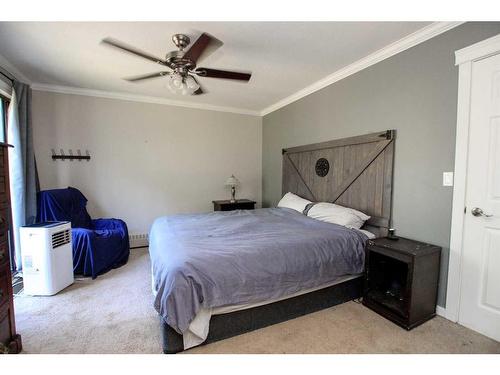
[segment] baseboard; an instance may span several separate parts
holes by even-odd
[[[442,317],[447,318],[446,310],[445,308],[438,305],[436,307],[436,314]]]

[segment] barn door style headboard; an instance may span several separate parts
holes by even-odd
[[[283,153],[282,190],[283,194],[291,192],[315,202],[330,202],[359,210],[372,217],[364,226],[378,237],[387,235],[387,231],[391,224],[392,204],[393,166],[394,153],[395,129],[387,131],[284,149]]]

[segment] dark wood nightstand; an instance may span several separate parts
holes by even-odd
[[[232,202],[229,200],[218,200],[212,201],[214,205],[214,211],[229,211],[241,209],[246,210],[250,210],[255,208],[255,203],[257,202],[246,199],[239,199],[235,201],[237,202]]]
[[[365,282],[363,300],[364,305],[404,328],[409,330],[434,317],[436,308],[441,247],[436,246],[399,237],[398,241],[385,238],[381,238],[368,241],[366,248]]]

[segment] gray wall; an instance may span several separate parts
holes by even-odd
[[[454,158],[458,70],[454,65],[454,51],[500,33],[500,22],[485,23],[467,23],[329,86],[302,99],[265,116],[263,120],[263,206],[275,205],[281,196],[281,148],[289,147],[391,129],[397,129],[393,199],[393,223],[399,235],[436,244],[443,247],[442,267],[438,304],[445,306],[450,229],[451,222],[452,187],[442,187],[442,172],[454,170]]]
[[[88,208],[92,217],[117,217],[126,220],[130,234],[148,233],[154,218],[168,214],[198,212],[207,212],[213,210],[212,199],[229,199],[231,191],[223,184],[232,173],[241,181],[237,196],[261,201],[261,156],[262,126],[260,117],[229,113],[76,95],[33,91],[33,117],[34,143],[41,188],[46,189],[74,186],[80,189],[89,199]],[[57,149],[90,150],[92,158],[89,162],[51,161],[51,148]]]

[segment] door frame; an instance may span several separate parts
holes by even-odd
[[[459,50],[455,51],[455,63],[459,68],[457,119],[455,154],[454,181],[453,194],[449,260],[447,287],[446,307],[443,315],[451,321],[458,322],[459,316],[461,287],[463,266],[462,261],[464,224],[466,197],[468,151],[470,119],[471,86],[472,78],[472,66],[473,62],[495,55],[500,53],[500,34]]]

